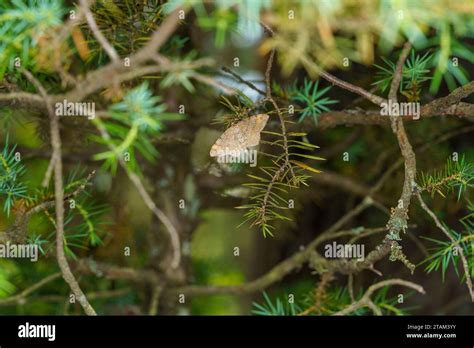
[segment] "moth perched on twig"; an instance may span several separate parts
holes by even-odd
[[[260,142],[260,135],[264,128],[270,116],[266,114],[258,114],[241,121],[227,129],[217,140],[211,148],[210,153],[210,157],[216,157],[230,151],[234,153],[239,153],[253,146],[257,146]]]

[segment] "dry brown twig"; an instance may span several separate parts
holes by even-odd
[[[144,186],[139,176],[130,170],[122,157],[118,157],[118,160],[121,166],[124,170],[129,178],[135,186],[141,197],[147,206],[165,227],[169,235],[173,252],[173,256],[170,264],[171,268],[169,271],[172,271],[179,267],[181,260],[181,246],[179,234],[177,230],[171,221],[162,210],[158,208]],[[111,138],[106,129],[100,121],[95,122],[95,123],[103,139],[110,143]],[[109,147],[113,152],[115,149],[111,144]]]
[[[114,48],[108,41],[102,33],[98,27],[96,23],[93,15],[89,7],[89,0],[80,0],[81,9],[85,16],[88,24],[94,36],[111,59],[113,62],[117,62],[119,60],[119,56]]]
[[[407,287],[413,289],[422,294],[425,294],[425,290],[419,285],[415,283],[408,281],[400,279],[391,279],[389,280],[382,281],[372,285],[369,287],[361,298],[355,302],[354,302],[342,310],[333,314],[333,315],[337,316],[341,316],[350,314],[359,309],[364,307],[368,307],[372,310],[375,315],[383,315],[379,308],[375,305],[371,299],[371,297],[374,293],[376,291],[386,286],[397,285]]]
[[[96,315],[95,311],[88,301],[79,285],[70,268],[64,250],[64,191],[62,174],[61,142],[58,117],[55,115],[50,98],[44,88],[36,78],[28,71],[24,70],[23,73],[28,80],[34,85],[42,97],[46,106],[50,120],[51,144],[53,150],[52,159],[54,170],[55,211],[56,213],[56,256],[63,278],[68,284],[76,298],[79,302],[87,315]]]
[[[351,92],[357,94],[373,103],[378,106],[387,101],[385,99],[374,94],[360,87],[339,79],[327,72],[321,69],[305,55],[300,58],[304,66],[311,72],[322,77],[323,78],[334,85]]]
[[[395,208],[392,208],[392,213],[387,225],[389,232],[386,239],[393,240],[400,240],[400,232],[405,232],[407,226],[408,212],[415,183],[416,169],[416,157],[409,140],[404,127],[403,121],[398,115],[391,115],[390,118],[392,130],[396,137],[404,160],[405,172],[402,192]],[[406,59],[411,49],[411,43],[407,42],[404,46],[397,62],[395,73],[390,87],[389,96],[389,100],[396,103],[397,101],[397,92],[402,78],[403,68]],[[406,257],[401,250],[400,245],[390,251],[393,258],[402,261],[413,273],[415,267]]]
[[[56,214],[56,256],[62,275],[86,313],[91,316],[97,314],[86,298],[71,270],[64,252],[64,197],[62,173],[61,142],[58,119],[52,107],[56,98],[71,100],[81,100],[91,93],[115,81],[103,76],[114,76],[116,72],[121,72],[127,70],[112,52],[110,44],[100,39],[101,35],[89,10],[87,1],[81,1],[81,12],[85,15],[94,34],[112,59],[111,63],[87,75],[85,79],[77,84],[75,89],[62,96],[49,96],[46,91],[36,78],[29,71],[23,71],[24,76],[36,87],[39,95],[28,93],[10,93],[6,95],[0,95],[0,104],[7,102],[23,101],[32,106],[36,103],[39,110],[46,111],[50,120],[51,144],[53,149],[49,167],[43,181],[46,186],[50,176],[54,172],[54,179],[55,199],[54,203]],[[131,62],[135,63],[137,67],[153,56],[160,47],[174,31],[179,22],[177,13],[182,9],[178,8],[166,18],[160,27],[153,35],[148,44],[131,57]],[[178,233],[171,222],[163,212],[156,207],[137,175],[127,170],[127,173],[147,205],[165,226],[170,233],[171,241],[173,248],[173,258],[171,264],[172,269],[178,268],[180,261],[180,245]],[[77,24],[80,20],[73,20],[68,29]],[[122,166],[126,168],[125,164],[121,162]]]

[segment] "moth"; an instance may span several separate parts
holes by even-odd
[[[269,117],[267,114],[258,114],[241,121],[227,129],[217,140],[211,148],[210,153],[210,157],[216,157],[221,155],[222,153],[230,151],[236,153],[238,153],[250,147],[259,145],[260,139],[260,134],[265,127]]]

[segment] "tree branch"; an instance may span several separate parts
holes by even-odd
[[[36,283],[30,287],[13,296],[1,299],[0,300],[0,305],[19,304],[24,303],[26,299],[30,294],[49,283],[59,278],[62,274],[61,272],[57,272],[46,277]]]
[[[356,311],[361,308],[368,307],[372,309],[376,315],[381,315],[380,311],[372,301],[371,297],[374,293],[376,291],[386,286],[397,285],[407,287],[413,289],[422,294],[425,294],[425,290],[419,285],[415,283],[408,281],[400,279],[391,279],[389,280],[382,281],[372,285],[367,289],[362,298],[340,311],[333,314],[333,315],[338,316],[348,315],[349,314]]]
[[[323,70],[316,66],[314,62],[310,61],[308,58],[303,55],[300,59],[305,66],[329,82],[341,88],[361,96],[378,106],[387,101],[385,99],[374,94],[358,86],[356,86],[340,79]]]
[[[81,259],[75,263],[75,271],[84,274],[96,275],[97,277],[112,280],[127,280],[142,284],[158,285],[161,279],[155,271],[151,270],[138,270],[127,267],[119,267],[117,266],[95,261],[91,259]]]
[[[52,159],[54,163],[54,177],[56,224],[56,255],[58,263],[62,273],[63,279],[66,281],[87,315],[96,315],[95,311],[88,301],[70,269],[64,250],[64,196],[62,172],[61,143],[58,118],[55,114],[52,107],[51,101],[45,90],[30,72],[25,70],[23,73],[27,78],[36,88],[42,96],[48,112],[50,120],[51,144],[53,150]]]
[[[422,197],[420,192],[417,192],[416,194],[422,208],[428,213],[435,223],[436,225],[448,238],[458,249],[459,254],[462,261],[464,272],[466,279],[466,284],[468,288],[471,297],[471,301],[474,302],[474,291],[472,281],[468,264],[463,248],[459,246],[459,241],[457,240],[450,234],[430,208],[426,205]]]
[[[472,81],[467,84],[456,89],[447,96],[437,99],[431,102],[424,107],[426,113],[432,113],[436,112],[440,110],[444,110],[448,109],[452,106],[458,104],[463,99],[467,97],[474,92],[474,81]]]
[[[106,52],[113,62],[117,62],[119,60],[119,56],[113,47],[108,41],[99,29],[96,23],[92,13],[89,7],[89,0],[80,0],[80,5],[83,12],[86,18],[88,24],[94,36]]]
[[[395,208],[393,209],[392,214],[387,224],[390,239],[400,239],[399,234],[401,231],[405,231],[407,224],[409,206],[411,201],[412,194],[415,183],[416,169],[416,158],[404,127],[403,120],[397,116],[390,116],[392,130],[396,137],[404,160],[405,168],[405,174],[403,188],[401,196]],[[397,63],[395,75],[392,82],[389,94],[391,102],[397,102],[397,92],[401,80],[401,76],[403,72],[403,66],[411,48],[411,44],[407,42],[404,47]]]
[[[143,184],[138,176],[128,168],[123,158],[119,157],[117,158],[121,166],[125,171],[130,180],[135,186],[140,195],[147,206],[164,226],[165,226],[170,238],[173,254],[171,265],[171,271],[179,267],[181,260],[181,248],[179,234],[173,224],[163,211],[158,208],[146,190]],[[96,125],[103,139],[106,140],[108,144],[111,144],[111,137],[102,123],[96,119],[95,125]],[[116,149],[111,145],[108,146],[113,152]]]

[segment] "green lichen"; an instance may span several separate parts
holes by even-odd
[[[398,260],[402,262],[411,272],[413,274],[415,269],[415,265],[409,261],[405,254],[403,253],[402,248],[398,243],[393,243],[391,246],[391,253],[389,259],[389,260],[393,262]]]

